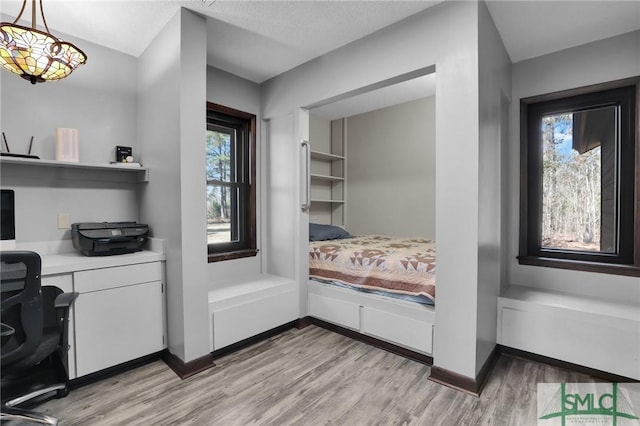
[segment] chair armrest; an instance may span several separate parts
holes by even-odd
[[[76,298],[78,297],[79,293],[75,292],[71,293],[62,293],[58,295],[55,299],[55,305],[54,305],[56,309],[61,308],[69,308]]]
[[[12,335],[15,333],[15,329],[7,324],[3,323],[0,323],[1,325],[1,329],[0,336],[4,336],[3,337]]]

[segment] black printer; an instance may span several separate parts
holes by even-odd
[[[149,230],[147,225],[134,222],[103,222],[99,223],[86,222],[82,223],[73,223],[71,226],[71,231],[73,246],[83,254],[87,256],[104,256],[130,253],[141,250],[148,236]]]

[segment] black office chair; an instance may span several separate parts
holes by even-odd
[[[63,397],[69,393],[68,382],[67,353],[68,349],[68,320],[70,307],[78,293],[64,293],[59,288],[51,286],[41,287],[41,258],[37,253],[26,251],[0,252],[1,316],[1,396],[2,402],[0,420],[8,420],[27,421],[48,424],[57,424],[56,418],[15,406],[30,403],[39,402],[50,396]]]

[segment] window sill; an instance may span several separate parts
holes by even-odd
[[[605,264],[607,263],[590,262],[571,260],[549,258],[529,256],[518,256],[519,264],[524,265],[548,267],[578,271],[602,273],[616,275],[640,277],[640,267],[635,265]]]
[[[257,249],[248,249],[242,250],[232,252],[218,253],[208,253],[208,263],[237,259],[251,257],[255,257],[259,250]]]

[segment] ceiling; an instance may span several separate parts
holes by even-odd
[[[436,73],[432,73],[409,79],[373,90],[363,90],[363,92],[355,95],[350,95],[338,100],[309,109],[311,113],[319,117],[330,120],[357,115],[394,105],[400,104],[435,95],[436,89]]]
[[[430,7],[441,1],[417,1],[387,0],[376,1],[302,0],[297,1],[187,0],[179,1],[144,0],[44,0],[45,16],[52,32],[69,34],[137,57],[182,5],[208,17],[208,64],[259,83],[312,59]],[[589,0],[553,1],[500,1],[486,2],[512,61],[516,62],[588,42],[640,29],[640,1]],[[1,0],[0,7],[5,19],[15,19],[23,0]],[[25,16],[31,13],[28,5]]]

